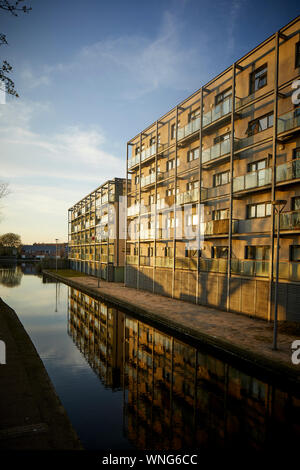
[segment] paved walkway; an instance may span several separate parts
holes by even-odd
[[[15,312],[0,299],[0,339],[6,343],[6,364],[0,364],[0,450],[58,450],[63,449],[73,450],[82,448],[80,442],[56,393],[40,358],[29,337],[24,329]]]
[[[272,351],[273,325],[263,320],[255,319],[243,315],[206,307],[127,287],[122,284],[102,281],[99,289],[97,279],[91,276],[78,277],[78,272],[76,277],[63,278],[56,276],[68,284],[83,290],[87,293],[98,296],[115,304],[121,308],[125,308],[141,315],[145,320],[150,319],[204,342],[212,346],[220,348],[246,361],[251,362],[266,369],[283,375],[287,374],[295,381],[300,384],[300,365],[293,365],[291,361],[292,343],[295,339],[300,339],[300,332],[299,336],[278,332],[278,351]]]

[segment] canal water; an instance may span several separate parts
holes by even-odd
[[[279,446],[283,449],[295,449],[299,442],[300,434],[300,396],[298,392],[275,384],[258,376],[252,375],[178,337],[174,337],[135,318],[133,314],[121,311],[62,283],[46,282],[40,275],[36,275],[33,265],[25,264],[16,266],[0,266],[0,297],[15,310],[33,342],[76,431],[86,449],[155,449],[176,450],[186,448],[211,449],[267,450]]]

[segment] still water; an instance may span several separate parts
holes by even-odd
[[[300,439],[300,394],[294,390],[284,389],[272,383],[251,375],[183,340],[169,335],[128,314],[61,283],[43,282],[42,277],[35,274],[33,266],[26,264],[20,266],[0,267],[0,297],[16,311],[37,349],[58,394],[81,441],[86,449],[175,449],[191,448],[204,449],[244,448],[248,450],[272,449],[277,445],[286,450],[295,448]]]

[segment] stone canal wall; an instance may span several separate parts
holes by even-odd
[[[41,360],[31,340],[15,312],[0,297],[0,338],[1,342],[0,373],[0,450],[74,450],[83,448],[73,428]]]

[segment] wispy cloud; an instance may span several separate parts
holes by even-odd
[[[199,70],[201,66],[199,54],[199,50],[191,45],[187,48],[182,41],[182,35],[184,27],[184,23],[176,14],[166,10],[162,16],[162,23],[155,37],[134,34],[115,37],[109,37],[95,43],[82,47],[69,62],[45,65],[40,73],[34,78],[34,73],[27,68],[23,74],[23,78],[33,80],[31,86],[54,83],[60,75],[70,74],[74,77],[80,78],[97,72],[100,85],[114,88],[117,95],[124,99],[136,99],[145,94],[164,87],[187,90],[192,86],[193,80],[191,70],[195,65]],[[202,45],[207,42],[206,34],[202,35]]]
[[[66,240],[67,232],[66,220],[67,216],[67,209],[83,196],[108,179],[117,176],[123,176],[124,172],[119,159],[115,156],[103,150],[105,142],[105,136],[101,129],[95,128],[84,129],[80,127],[68,127],[58,133],[41,134],[32,130],[32,120],[38,118],[47,119],[47,106],[30,103],[19,102],[8,104],[2,107],[0,112],[1,168],[1,177],[10,183],[11,194],[3,201],[2,218],[0,228],[1,233],[8,231],[20,233],[24,242],[53,239],[57,236],[62,240]]]
[[[236,25],[238,21],[239,15],[243,5],[245,2],[245,0],[232,0],[230,3],[228,18],[229,23],[228,26],[227,32],[228,36],[227,49],[229,53],[233,52],[235,48],[235,42],[236,40],[235,35],[235,31]]]

